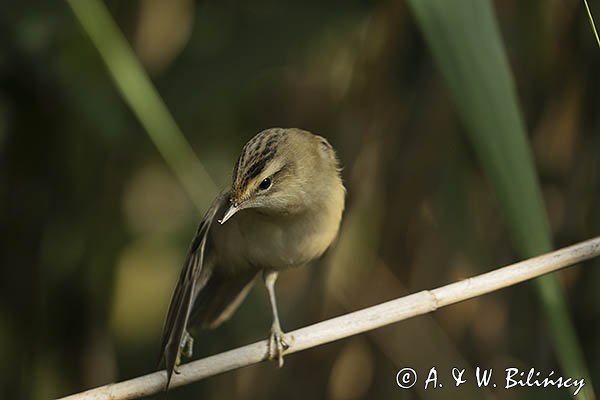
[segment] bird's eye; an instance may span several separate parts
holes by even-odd
[[[259,189],[264,191],[265,190],[269,189],[272,183],[272,181],[271,177],[268,177],[264,179],[263,180],[259,185]]]

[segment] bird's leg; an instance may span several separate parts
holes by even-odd
[[[275,283],[278,276],[278,271],[268,270],[270,271],[264,271],[263,276],[265,285],[267,289],[272,309],[273,319],[269,341],[268,352],[269,361],[277,358],[279,367],[283,367],[283,352],[288,348],[288,344],[284,341],[284,333],[281,328],[278,315],[275,293]]]

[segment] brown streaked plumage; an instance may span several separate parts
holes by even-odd
[[[278,317],[274,287],[279,272],[284,269],[304,265],[317,258],[330,246],[338,232],[344,205],[345,191],[340,177],[337,157],[332,147],[324,138],[300,129],[271,128],[260,132],[245,145],[234,167],[231,188],[217,197],[200,224],[192,243],[169,307],[162,340],[162,356],[167,372],[167,387],[182,355],[191,356],[192,339],[190,333],[198,329],[215,328],[228,319],[243,300],[258,274],[262,271],[272,308],[273,322],[267,355],[269,359],[277,358],[281,367],[286,345]]]

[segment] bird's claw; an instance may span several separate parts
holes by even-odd
[[[186,333],[185,337],[181,346],[181,355],[182,355],[187,358],[191,358],[193,355],[193,347],[194,341],[193,337],[186,332]]]
[[[285,340],[285,334],[278,325],[274,324],[271,329],[271,333],[269,338],[268,349],[268,359],[271,360],[278,359],[278,367],[282,367],[284,363],[283,354],[289,347],[288,343]]]
[[[186,332],[180,346],[179,354],[177,356],[173,370],[174,373],[178,375],[180,374],[179,366],[181,363],[183,357],[188,358],[192,357],[193,353],[193,345],[194,341],[192,336]]]

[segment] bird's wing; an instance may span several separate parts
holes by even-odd
[[[184,337],[190,313],[201,274],[207,277],[210,273],[204,265],[205,249],[209,231],[219,210],[225,206],[230,195],[226,192],[219,195],[208,210],[200,224],[192,242],[173,295],[171,301],[164,326],[161,347],[161,364],[163,361],[167,372],[167,383],[167,389],[180,354],[182,341]]]
[[[219,267],[216,265],[214,269],[205,285],[199,290],[190,313],[188,323],[188,327],[192,329],[214,329],[230,318],[235,311],[246,297],[254,282],[257,272],[253,269],[243,272],[238,273],[234,276],[225,276],[219,272]]]

